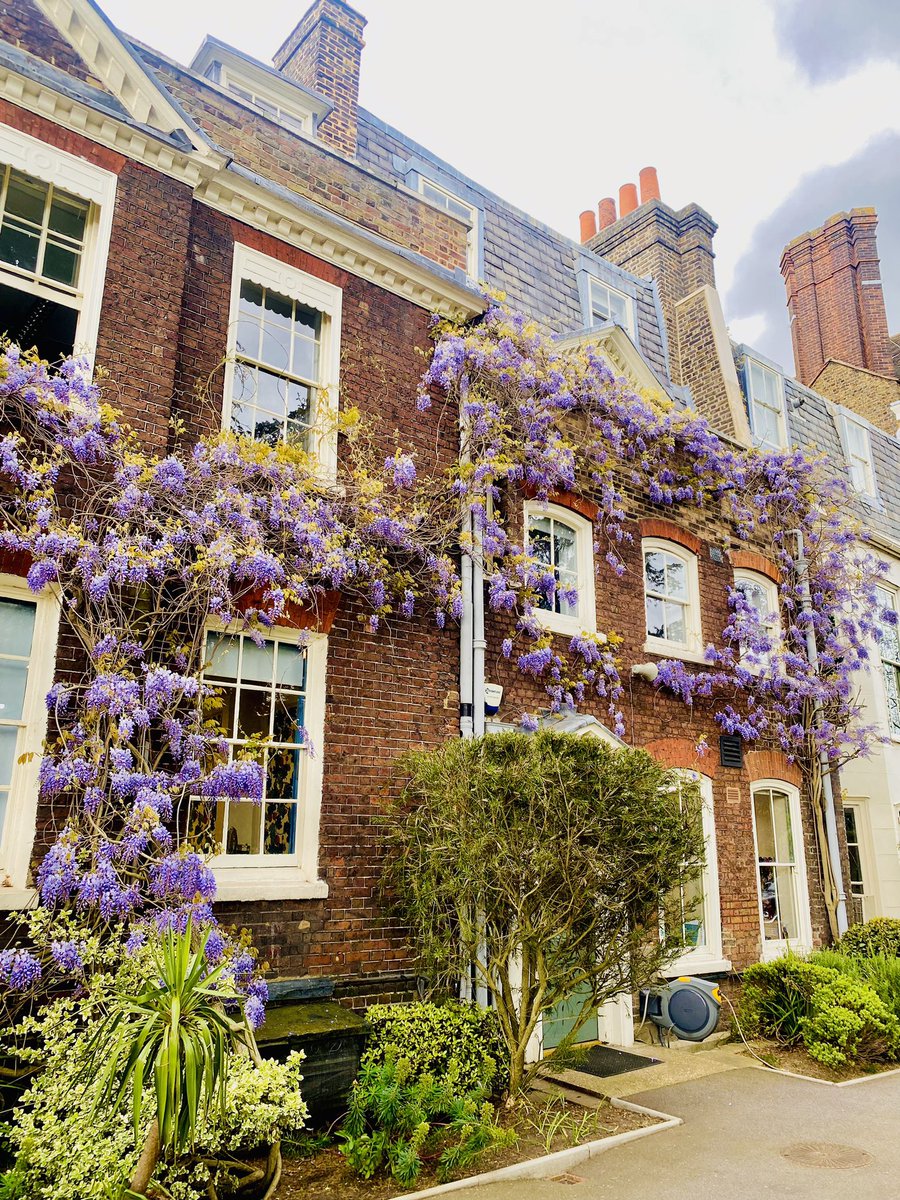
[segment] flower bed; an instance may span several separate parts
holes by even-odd
[[[517,1139],[513,1145],[490,1151],[458,1174],[458,1179],[473,1176],[588,1142],[657,1124],[657,1118],[613,1107],[609,1102],[601,1102],[596,1110],[567,1102],[562,1096],[534,1093],[513,1108],[498,1110],[498,1123],[506,1130],[514,1131]],[[284,1147],[284,1169],[275,1200],[390,1200],[394,1197],[436,1186],[439,1182],[432,1168],[424,1171],[413,1187],[405,1188],[386,1175],[366,1180],[353,1173],[335,1145],[326,1145],[303,1157],[296,1157],[297,1152],[316,1148],[316,1140],[310,1139]]]

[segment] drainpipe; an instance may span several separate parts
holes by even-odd
[[[837,894],[835,916],[839,937],[847,931],[848,922],[834,799],[830,766],[826,752],[821,751],[819,755],[825,810],[826,838],[831,871]],[[813,612],[806,559],[802,532],[797,529],[797,566],[800,579],[800,592],[801,608],[805,615]],[[815,632],[812,622],[808,622],[806,629],[806,643],[808,660],[814,672],[818,675],[819,663]],[[814,708],[814,721],[817,727],[821,723],[822,715],[821,701],[817,701]]]
[[[473,562],[467,547],[471,539],[472,523],[471,512],[466,504],[462,527],[462,548],[460,569],[462,609],[459,632],[459,659],[460,733],[463,738],[473,737]]]
[[[472,663],[473,683],[473,726],[475,737],[485,734],[485,703],[484,699],[486,638],[485,631],[483,545],[482,530],[482,520],[480,515],[476,515],[473,524],[473,553],[471,582],[473,615]]]

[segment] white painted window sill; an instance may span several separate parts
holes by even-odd
[[[217,888],[216,901],[290,900],[326,898],[330,892],[326,880],[303,880],[291,871],[265,870],[256,873],[231,871],[221,868],[214,871]]]
[[[697,975],[721,973],[726,973],[732,970],[732,961],[722,958],[714,958],[702,959],[698,958],[687,960],[677,960],[660,972],[664,977],[670,979],[686,975]]]
[[[643,652],[666,658],[699,664],[710,667],[703,650],[687,648],[654,641],[648,639],[643,646]]]
[[[26,908],[35,903],[37,899],[37,889],[16,887],[0,887],[0,911],[11,911]]]

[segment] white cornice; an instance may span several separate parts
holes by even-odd
[[[634,386],[650,389],[666,396],[666,389],[652,369],[634,345],[625,330],[618,326],[611,325],[595,330],[583,330],[557,340],[555,345],[564,350],[590,344],[596,345],[615,369],[628,378]]]
[[[179,108],[139,60],[98,8],[84,0],[35,0],[37,6],[75,50],[92,73],[124,106],[135,121],[169,135],[179,131],[188,138],[194,150],[204,156],[212,150],[207,140]]]
[[[479,297],[462,285],[433,274],[428,268],[350,228],[348,222],[330,218],[326,210],[311,212],[224,168],[227,160],[221,156],[214,158],[182,151],[148,131],[137,130],[114,116],[86,105],[35,79],[19,74],[0,63],[0,97],[183,183],[193,189],[199,201],[331,263],[421,307],[459,319],[474,316],[485,308]]]

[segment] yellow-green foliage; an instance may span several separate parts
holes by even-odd
[[[900,919],[880,917],[851,927],[840,940],[838,951],[851,957],[862,958],[880,955],[891,957],[900,957]]]
[[[456,1063],[460,1085],[465,1090],[482,1089],[492,1079],[495,1092],[502,1092],[508,1083],[506,1056],[496,1013],[476,1006],[449,1002],[445,1004],[421,1003],[373,1005],[366,1012],[369,1034],[362,1065],[383,1063],[390,1055],[408,1060],[412,1080],[429,1073],[441,1078],[447,1074],[452,1062]]]

